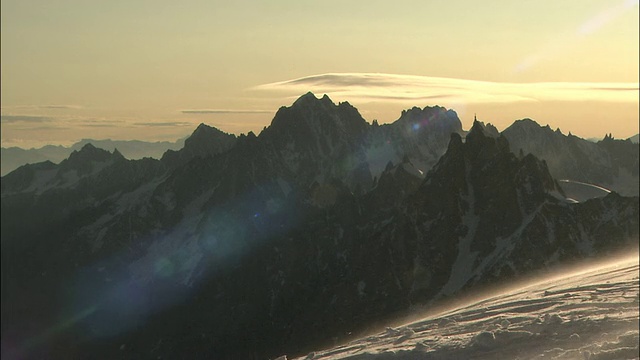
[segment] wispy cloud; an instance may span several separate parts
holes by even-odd
[[[38,108],[43,109],[82,109],[82,107],[78,105],[39,105]]]
[[[181,113],[186,114],[254,114],[269,113],[274,112],[270,110],[261,110],[239,109],[186,109],[184,110],[180,110]]]
[[[110,118],[87,116],[81,116],[77,117],[68,117],[64,119],[76,126],[91,127],[119,127],[126,126],[128,122],[123,119],[114,119]]]
[[[53,120],[53,118],[48,116],[28,115],[16,115],[2,114],[0,117],[0,121],[4,123],[8,123],[25,122],[35,123],[48,122]]]
[[[255,86],[254,90],[287,92],[295,95],[310,91],[320,94],[325,93],[337,98],[350,100],[402,102],[431,101],[436,99],[441,105],[467,103],[505,103],[527,101],[597,101],[620,102],[638,102],[638,83],[604,83],[570,82],[512,83],[423,76],[373,73],[329,73]]]
[[[83,107],[79,105],[56,104],[46,104],[42,105],[23,105],[3,106],[2,109],[82,109]]]
[[[133,124],[137,126],[158,127],[172,127],[189,126],[193,126],[194,124],[193,123],[185,122],[137,122]]]
[[[27,128],[29,129],[24,129],[22,130],[33,131],[58,131],[71,129],[69,127],[55,126],[36,126],[38,127]]]
[[[80,123],[82,124],[77,124],[78,127],[101,128],[114,128],[121,127],[121,125],[118,125],[106,123],[102,124],[98,123]]]

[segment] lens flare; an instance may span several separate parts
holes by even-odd
[[[160,257],[156,262],[155,267],[156,273],[159,277],[164,278],[166,278],[172,276],[174,272],[174,266],[172,262],[167,258],[165,257]]]

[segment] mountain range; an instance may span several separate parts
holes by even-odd
[[[128,159],[141,159],[145,157],[149,157],[158,159],[168,150],[177,150],[183,147],[184,143],[184,139],[180,139],[174,142],[162,141],[164,142],[148,142],[136,140],[123,141],[106,139],[105,140],[83,139],[68,147],[57,145],[47,145],[40,148],[25,149],[18,147],[0,148],[0,175],[3,176],[23,165],[49,161],[54,163],[58,163],[65,159],[74,151],[78,151],[85,145],[89,143],[96,147],[110,151],[117,149]]]
[[[110,152],[87,144],[59,163],[45,162],[23,166],[2,178],[2,347],[3,356],[69,358],[268,358],[284,353],[301,355],[312,348],[335,343],[411,309],[454,298],[463,291],[501,281],[506,281],[559,263],[607,254],[638,242],[638,144],[606,137],[596,144],[522,119],[500,133],[494,127],[477,121],[465,132],[455,111],[436,106],[405,110],[393,124],[369,124],[353,106],[308,93],[277,112],[270,126],[259,133],[234,136],[201,123],[181,149],[166,151],[160,159],[127,160],[117,149]],[[580,190],[580,186],[603,189],[593,194]]]

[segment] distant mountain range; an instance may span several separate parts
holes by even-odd
[[[367,123],[353,106],[307,93],[288,107],[279,108],[271,124],[259,134],[230,135],[202,123],[178,150],[167,150],[160,159],[127,160],[119,150],[109,152],[88,143],[58,164],[47,162],[22,166],[2,178],[2,334],[3,356],[70,358],[270,358],[284,353],[304,355],[308,350],[332,344],[416,306],[452,298],[464,290],[499,281],[505,281],[559,263],[606,254],[636,243],[639,231],[638,144],[608,137],[596,144],[522,119],[500,133],[492,125],[476,122],[465,132],[455,111],[439,107],[411,108],[390,124]],[[606,189],[593,193],[579,190],[582,183]]]
[[[149,142],[134,140],[127,141],[83,139],[69,147],[62,146],[48,145],[40,148],[24,149],[17,147],[1,148],[0,162],[1,166],[0,172],[2,177],[3,176],[21,166],[27,164],[32,164],[40,162],[49,161],[57,163],[65,159],[74,151],[79,150],[85,145],[89,143],[96,147],[110,151],[117,149],[128,159],[141,159],[145,157],[149,157],[158,159],[168,150],[177,150],[183,147],[184,143],[184,138],[173,142]]]
[[[572,181],[593,184],[612,190],[625,195],[638,195],[638,181],[639,165],[638,144],[633,143],[629,140],[616,140],[608,135],[596,143],[591,142],[572,135],[564,135],[558,130],[554,131],[548,126],[542,127],[530,119],[518,120],[502,132],[512,145],[514,151],[522,150],[524,154],[531,153],[546,161],[553,176],[559,179],[567,179]]]

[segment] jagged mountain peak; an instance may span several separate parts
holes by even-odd
[[[356,118],[359,118],[366,123],[357,110],[357,109],[347,102],[334,103],[326,93],[320,98],[316,97],[311,91],[299,97],[290,107],[283,107],[279,110],[299,111],[307,115],[312,115],[322,113],[332,115],[337,112],[340,115],[355,115]],[[338,118],[343,118],[343,116]]]
[[[220,130],[215,127],[207,125],[201,122],[191,135],[190,137],[185,140],[185,145],[192,143],[196,141],[204,140],[206,141],[210,140],[215,137],[235,137],[235,135],[226,133]]]
[[[638,195],[637,183],[638,175],[638,148],[629,143],[613,139],[608,133],[603,140],[596,142],[591,142],[574,135],[570,131],[566,136],[558,129],[552,130],[550,126],[541,126],[529,119],[525,119],[517,121],[502,132],[516,152],[531,153],[537,157],[546,160],[551,173],[557,179],[576,181],[595,185],[619,192],[626,195]],[[571,198],[582,198],[584,194],[580,191],[573,193],[563,184]]]
[[[185,139],[184,146],[181,150],[177,151],[169,150],[163,155],[162,160],[175,165],[185,163],[195,157],[206,157],[225,152],[233,147],[237,140],[235,135],[226,133],[214,127],[201,123],[187,139]]]
[[[477,120],[483,128],[485,134],[494,138],[495,138],[499,137],[500,133],[496,127],[493,124],[489,123],[485,123],[481,121]]]
[[[611,133],[607,133],[609,134],[605,134],[604,138],[600,141],[603,142],[609,142],[614,141],[616,140]]]
[[[212,126],[201,123],[185,141],[185,149],[190,148],[201,154],[204,150],[212,147],[216,148],[220,146],[218,143],[226,144],[231,143],[236,139],[235,135],[226,133]]]
[[[536,121],[530,118],[522,118],[524,119],[515,120],[513,124],[511,125],[523,126],[538,127],[542,127]]]
[[[426,106],[423,108],[416,106],[411,107],[413,108],[402,110],[401,117],[404,116],[410,115],[414,116],[426,113],[443,112],[445,112],[450,111],[444,107],[438,106],[439,105],[436,105],[432,106]],[[453,112],[455,111],[451,110],[449,110]]]
[[[521,158],[514,155],[510,150],[509,141],[502,134],[495,138],[485,133],[484,126],[476,119],[464,142],[458,133],[452,133],[447,151],[427,177],[426,183],[443,183],[457,184],[456,188],[460,189],[463,193],[467,191],[467,187],[464,183],[471,181],[474,187],[479,187],[483,189],[480,193],[490,193],[487,187],[495,183],[504,182],[504,179],[517,179],[515,184],[502,184],[503,187],[518,187],[520,192],[526,189],[527,196],[531,195],[538,201],[546,192],[555,191],[562,192],[557,184],[553,179],[545,162],[530,154]],[[515,189],[511,192],[515,195]]]
[[[324,94],[321,98],[316,97],[316,96],[313,92],[309,91],[301,96],[294,102],[292,106],[307,106],[315,104],[335,105],[328,95]]]
[[[381,175],[381,179],[389,174],[397,174],[398,172],[406,174],[419,179],[423,179],[425,175],[421,170],[417,169],[410,159],[406,154],[400,163],[394,165],[393,162],[389,161]]]
[[[79,175],[83,175],[88,174],[105,165],[126,160],[120,152],[116,150],[112,153],[106,150],[95,147],[92,143],[87,143],[79,150],[75,150],[70,154],[68,158],[60,162],[59,167],[62,173],[71,170],[77,171]]]
[[[432,130],[437,129],[450,132],[462,132],[462,124],[457,114],[454,110],[449,109],[439,106],[427,106],[423,108],[415,107],[402,111],[401,115],[396,122],[398,124],[406,128],[411,131],[422,131],[427,129]]]
[[[543,126],[534,120],[527,118],[523,119],[517,120],[511,125],[504,130],[507,133],[514,133],[518,132],[527,134],[530,136],[534,136],[534,134],[539,134],[560,135],[564,136],[559,127],[554,131],[548,124]]]
[[[259,142],[274,152],[273,160],[278,162],[291,173],[295,173],[297,180],[308,185],[315,181],[321,183],[334,177],[343,179],[349,187],[359,183],[365,188],[370,187],[371,176],[368,166],[365,162],[364,148],[368,139],[369,125],[355,108],[346,102],[336,104],[326,95],[319,99],[312,93],[307,93],[301,97],[288,107],[281,107],[274,116],[270,126],[265,128],[258,136]]]
[[[483,122],[476,120],[475,119],[473,124],[466,136],[466,141],[472,143],[475,141],[485,141],[479,139],[492,138],[499,138],[500,134],[496,131],[494,126],[490,124],[485,125]]]
[[[500,152],[510,152],[509,141],[502,134],[495,138],[492,135],[485,132],[485,126],[479,121],[475,120],[473,125],[466,137],[466,146],[468,149],[468,153],[474,158],[479,157],[485,159],[489,158]]]
[[[204,123],[200,123],[196,128],[194,131],[194,132],[201,131],[199,130],[207,131],[207,129],[211,129],[215,128]]]
[[[419,187],[425,176],[423,172],[415,167],[409,158],[405,156],[399,164],[395,165],[390,160],[379,177],[374,180],[373,190],[364,197],[372,208],[384,209],[393,206],[397,206],[409,196],[413,195]]]
[[[531,155],[519,158],[509,151],[508,141],[502,136],[494,138],[485,133],[482,125],[476,121],[463,143],[459,134],[452,134],[448,149],[437,164],[428,174],[417,192],[410,199],[410,211],[424,227],[420,232],[438,234],[423,251],[427,252],[436,250],[445,258],[450,257],[443,264],[451,264],[455,258],[461,259],[474,252],[487,256],[497,247],[497,238],[509,238],[523,223],[524,219],[534,216],[545,202],[561,206],[559,198],[564,196],[549,172],[546,163]],[[439,271],[430,270],[430,281],[413,287],[411,295],[417,298],[434,296],[433,288],[441,287],[444,294],[452,293],[465,282],[462,267],[456,270],[455,265],[451,274],[440,275]],[[437,262],[424,265],[426,269],[440,267]],[[457,249],[450,246],[453,238],[453,244],[460,244]],[[467,261],[473,262],[476,255],[471,255]]]
[[[479,121],[475,119],[472,125],[472,126],[467,135],[467,140],[472,139],[476,137],[486,137],[484,133],[484,128],[483,124]]]
[[[90,143],[86,143],[80,150],[76,150],[72,152],[66,162],[72,163],[81,162],[99,162],[108,160],[115,156],[117,158],[123,156],[118,152],[116,155],[115,151],[113,154],[106,150],[96,147]]]
[[[81,149],[81,151],[94,151],[92,150],[97,149],[93,144],[89,143],[86,143]]]
[[[300,97],[289,107],[281,107],[274,117],[270,126],[263,130],[261,136],[271,139],[296,138],[307,142],[314,138],[323,137],[329,137],[337,141],[345,137],[349,138],[362,135],[368,127],[368,123],[363,119],[358,110],[345,101],[336,105],[326,94],[319,100],[313,93],[309,92]]]
[[[504,171],[514,174],[520,187],[527,190],[528,194],[540,198],[545,192],[556,191],[562,193],[561,189],[552,177],[545,161],[538,158],[531,154],[518,158],[511,152],[509,142],[505,136],[501,133],[496,139],[485,133],[483,126],[476,121],[467,137],[467,141],[464,145],[465,149],[465,155],[472,160],[472,164],[476,166],[486,167],[487,162],[489,165],[503,163],[497,166],[497,171]]]
[[[119,151],[116,147],[112,153],[112,157],[114,158],[121,159],[125,159],[125,158],[120,151]]]

